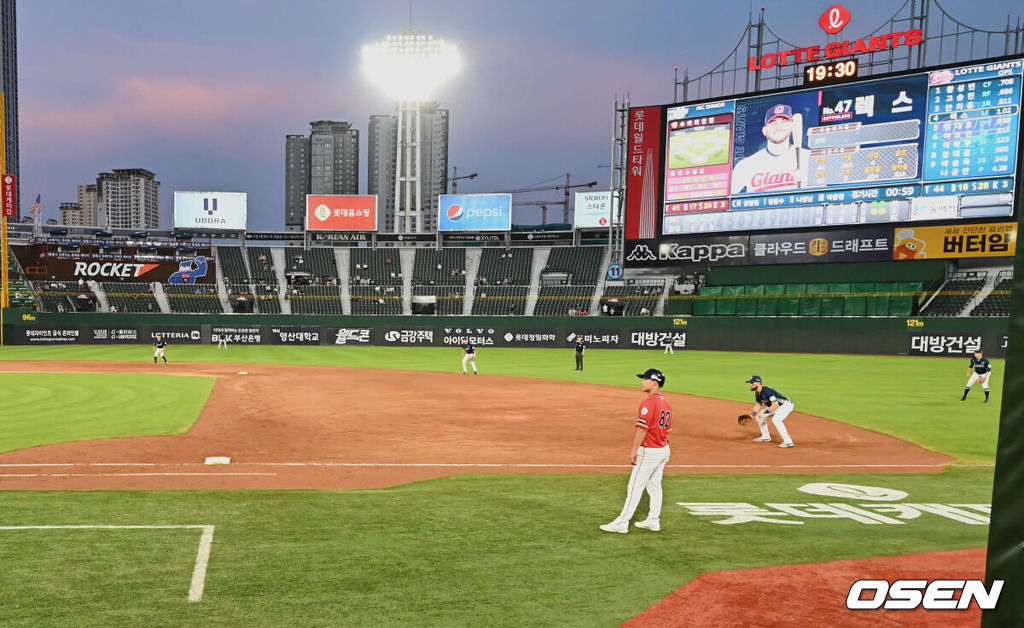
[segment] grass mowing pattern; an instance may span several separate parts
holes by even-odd
[[[981,386],[975,385],[968,402],[960,403],[969,359],[893,356],[739,353],[682,351],[671,357],[656,351],[624,350],[587,350],[584,372],[576,372],[572,350],[483,348],[478,351],[478,367],[482,374],[510,375],[621,386],[635,386],[635,374],[653,366],[667,373],[667,391],[752,403],[752,395],[744,381],[755,373],[795,401],[797,410],[885,433],[949,455],[965,465],[993,463],[1003,384],[1003,360],[993,360],[993,403],[984,404]],[[210,346],[179,346],[168,349],[169,359],[177,361],[276,364],[461,372],[460,348],[358,347],[286,347],[232,346],[227,351]],[[152,357],[149,346],[75,346],[71,347],[0,347],[0,360],[58,360],[145,361]],[[729,417],[691,417],[695,420],[729,421]],[[789,426],[795,438],[799,440],[799,424]]]
[[[0,626],[75,625],[361,626],[376,625],[457,626],[614,626],[648,607],[702,572],[977,547],[984,546],[988,529],[927,514],[901,525],[865,525],[846,519],[803,519],[803,526],[754,523],[723,526],[689,514],[675,502],[856,502],[797,492],[803,483],[827,481],[877,485],[909,491],[908,502],[988,503],[992,470],[960,468],[939,476],[883,475],[670,475],[664,481],[666,499],[660,534],[633,529],[628,535],[606,534],[596,528],[614,517],[624,497],[626,475],[487,475],[447,477],[384,490],[344,491],[180,491],[3,492],[2,525],[81,524],[212,524],[217,526],[203,602],[191,605],[185,602],[199,531],[0,532]]]
[[[164,376],[156,374],[66,374],[56,373],[36,374],[2,373],[0,377],[0,405],[3,409],[3,419],[0,423],[0,452],[9,451],[54,443],[108,438],[176,434],[186,433],[196,421],[212,390],[216,378],[201,377]]]

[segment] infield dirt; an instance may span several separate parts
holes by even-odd
[[[378,488],[457,473],[626,473],[635,411],[644,394],[635,389],[514,377],[316,367],[174,363],[160,365],[47,361],[0,363],[0,372],[125,373],[151,372],[218,378],[196,425],[185,435],[110,439],[50,445],[0,454],[0,489],[127,489]],[[782,450],[773,443],[753,443],[757,428],[738,427],[735,416],[750,409],[748,404],[678,394],[665,392],[675,412],[671,437],[672,457],[666,473],[940,472],[950,458],[895,438],[795,411],[786,423],[798,446]],[[229,465],[205,465],[210,456],[230,456]],[[112,412],[145,413],[141,408],[110,408]]]

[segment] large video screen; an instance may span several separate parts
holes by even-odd
[[[1017,187],[1023,59],[1009,59],[818,87],[808,87],[748,97],[631,110],[631,187],[628,194],[640,196],[632,239],[691,234],[934,221],[985,221],[1014,216],[1014,194]]]

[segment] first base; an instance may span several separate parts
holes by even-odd
[[[230,464],[230,457],[207,457],[204,464],[210,465],[223,464]]]

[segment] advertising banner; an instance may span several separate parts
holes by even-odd
[[[286,232],[274,232],[248,231],[245,234],[245,240],[260,241],[299,241],[304,240],[304,234],[298,231]]]
[[[388,327],[378,328],[378,332],[379,336],[376,344],[387,345],[412,346],[428,346],[433,345],[435,335],[433,327],[424,327],[410,326],[408,327]]]
[[[230,344],[262,344],[262,335],[260,326],[225,326],[215,325],[211,327],[210,344],[217,344],[223,338]]]
[[[371,344],[372,328],[348,328],[328,327],[326,329],[327,343],[337,345],[367,345]]]
[[[13,328],[21,338],[16,338],[22,341],[17,344],[28,344],[32,345],[41,344],[78,344],[84,342],[80,328],[76,326],[59,326],[37,327],[13,326]]]
[[[574,226],[576,229],[595,228],[610,228],[613,219],[612,210],[613,192],[609,191],[575,192]]]
[[[568,244],[574,243],[574,233],[571,231],[532,231],[528,232],[511,232],[511,241],[544,242],[558,242]]]
[[[0,201],[0,206],[2,206],[2,215],[10,217],[15,216],[17,212],[16,181],[15,176],[10,174],[1,174],[0,179],[2,182],[2,201]]]
[[[267,336],[271,344],[276,345],[320,345],[320,326],[293,326],[287,325],[279,326],[275,325],[270,327],[270,332]]]
[[[198,325],[153,325],[150,330],[150,337],[143,342],[152,343],[155,339],[156,335],[161,335],[163,339],[168,345],[172,346],[176,344],[187,344],[192,345],[199,344],[203,344],[202,328]]]
[[[472,195],[440,195],[439,212],[439,231],[509,231],[511,227],[511,194],[476,194]]]
[[[909,342],[909,355],[969,356],[982,347],[982,335],[954,333],[924,333],[910,335]]]
[[[247,212],[247,193],[218,192],[174,191],[174,228],[182,229],[244,230],[246,226]]]
[[[1017,224],[1012,222],[978,224],[958,224],[939,226],[896,228],[892,260],[904,260],[958,258],[1007,257],[1016,254]]]
[[[306,195],[306,229],[312,231],[377,231],[377,195]]]
[[[625,238],[630,240],[635,239],[649,239],[657,236],[657,225],[662,212],[659,206],[659,183],[658,179],[661,169],[661,137],[662,107],[657,107],[630,108],[629,115],[627,170],[627,191],[625,221]]]
[[[136,344],[140,343],[143,335],[139,325],[128,325],[92,326],[90,334],[87,336],[89,344]]]
[[[464,326],[462,327],[447,327],[441,328],[438,344],[445,346],[456,346],[460,345],[462,340],[468,338],[470,342],[476,346],[494,346],[496,332],[494,328],[478,326]]]
[[[555,328],[517,328],[507,330],[497,335],[497,343],[499,346],[520,347],[543,347],[550,348],[558,346],[558,339],[559,335]]]
[[[145,255],[123,254],[47,252],[40,254],[39,247],[12,247],[30,279],[75,282],[79,279],[102,281],[156,282],[176,284],[211,284],[216,283],[215,260],[200,250],[193,256]],[[68,289],[75,290],[70,283]]]
[[[624,335],[624,331],[617,328],[595,328],[575,332],[571,332],[564,338],[563,346],[568,347],[575,346],[577,338],[582,338],[588,348],[619,348],[621,342]]]
[[[437,238],[436,234],[431,233],[393,234],[385,234],[381,233],[376,236],[377,242],[436,242]]]
[[[685,349],[687,332],[673,329],[663,331],[647,329],[634,329],[630,331],[629,344],[630,348],[663,349],[668,345],[674,349]]]
[[[338,243],[351,242],[371,242],[372,232],[311,232],[311,240],[318,242]]]
[[[504,234],[498,233],[442,233],[441,235],[443,244],[454,243],[479,242],[505,242]]]
[[[804,263],[864,261],[879,261],[891,259],[892,243],[892,228],[877,227],[834,231],[788,234],[750,235],[748,264]]]
[[[639,240],[627,242],[625,248],[625,266],[630,267],[743,265],[747,263],[749,245],[748,236],[693,236],[680,238],[675,237],[658,240]]]

